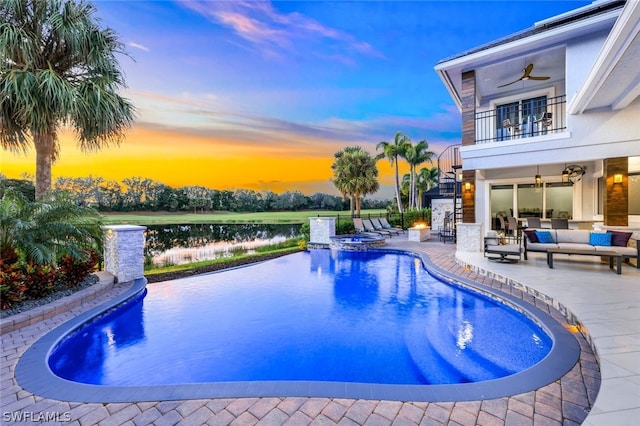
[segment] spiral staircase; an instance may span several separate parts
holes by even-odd
[[[438,157],[438,183],[439,193],[441,197],[450,198],[453,200],[453,211],[447,212],[444,218],[441,229],[438,229],[438,235],[441,241],[445,242],[449,241],[456,242],[456,223],[461,222],[462,218],[461,185],[461,181],[458,176],[462,168],[462,162],[460,154],[460,150],[461,144],[448,146]]]

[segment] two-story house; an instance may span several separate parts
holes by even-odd
[[[640,1],[604,0],[536,23],[523,31],[442,60],[435,68],[462,114],[461,170],[462,222],[483,223],[485,230],[498,227],[498,216],[514,216],[524,222],[528,217],[539,217],[543,220],[560,217],[568,218],[573,227],[591,226],[594,221],[614,226],[640,226]]]

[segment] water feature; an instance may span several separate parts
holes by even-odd
[[[344,235],[334,236],[330,238],[329,248],[333,250],[354,251],[366,251],[370,249],[383,247],[385,243],[384,237],[380,235],[370,234],[357,234],[353,235]]]

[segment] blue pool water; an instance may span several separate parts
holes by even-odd
[[[77,382],[116,386],[251,381],[327,381],[395,384],[433,384],[474,382],[507,376],[532,366],[546,356],[552,344],[547,334],[526,317],[497,302],[439,281],[429,275],[415,256],[388,252],[339,252],[313,249],[244,268],[182,280],[149,285],[145,294],[84,327],[57,346],[49,358],[49,366],[58,376]]]

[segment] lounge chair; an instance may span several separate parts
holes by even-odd
[[[484,254],[488,260],[495,261],[513,263],[518,262],[521,258],[522,251],[519,242],[510,243],[496,231],[492,230],[488,231],[484,239]]]
[[[353,218],[354,228],[356,233],[364,233],[365,231],[364,224],[362,223],[362,219],[358,218]]]
[[[362,223],[366,232],[373,233],[377,233],[377,234],[390,237],[392,235],[389,231],[381,230],[377,230],[373,225],[370,220],[362,219]]]
[[[369,232],[365,229],[365,225],[363,223],[362,219],[358,218],[353,218],[354,228],[356,233],[359,234],[368,234],[380,235],[380,234],[376,232],[375,234],[373,232]]]
[[[386,231],[392,234],[393,235],[398,235],[401,233],[397,230],[392,228],[386,229],[384,227],[378,218],[371,218],[370,220],[374,227],[377,231]]]
[[[400,233],[405,233],[405,232],[402,228],[398,228],[394,227],[388,223],[387,219],[383,217],[382,216],[379,220],[381,224],[383,229],[388,230],[395,230],[399,232]]]

